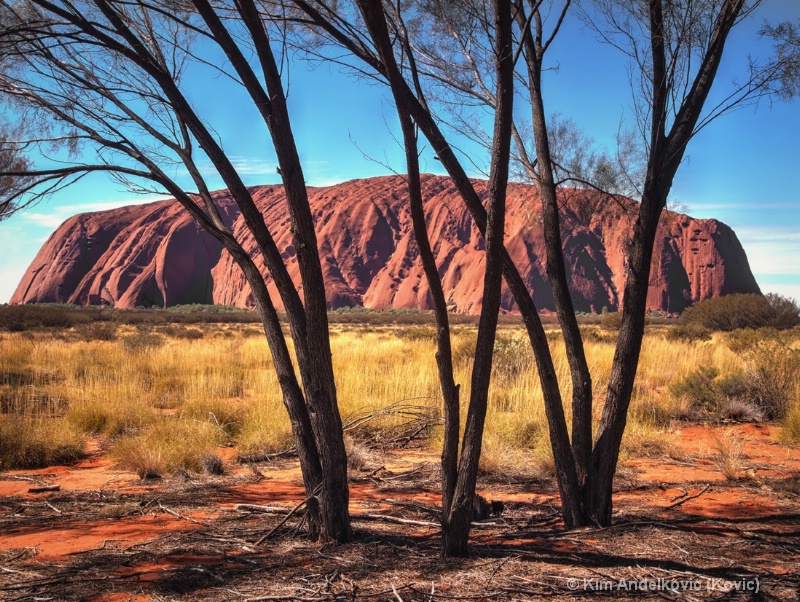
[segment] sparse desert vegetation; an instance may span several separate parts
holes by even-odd
[[[479,491],[505,505],[503,516],[475,526],[474,557],[455,567],[438,558],[441,414],[434,350],[434,329],[425,313],[346,312],[333,315],[332,344],[351,484],[351,514],[358,530],[354,543],[327,550],[303,537],[304,515],[262,514],[259,508],[293,508],[304,498],[291,430],[261,329],[244,319],[169,322],[170,312],[116,312],[110,320],[69,308],[78,318],[72,325],[0,330],[0,484],[7,493],[0,502],[0,523],[9,535],[0,559],[10,569],[9,592],[72,599],[102,599],[110,590],[135,599],[241,599],[242,595],[275,599],[517,599],[542,594],[569,596],[568,578],[592,579],[594,562],[632,578],[673,578],[677,569],[703,582],[757,578],[778,599],[797,585],[785,573],[798,565],[784,553],[793,543],[800,436],[800,331],[773,329],[709,332],[701,341],[672,334],[682,326],[673,320],[654,320],[648,325],[617,478],[617,511],[612,529],[590,529],[578,537],[561,528],[554,464],[537,376],[521,326],[511,317],[497,333],[489,410],[480,466]],[[617,326],[612,319],[580,317],[598,400],[594,421],[600,419],[599,399],[608,380]],[[467,397],[477,329],[466,320],[454,328],[454,360],[463,405]],[[546,330],[561,383],[569,383],[565,351],[555,323]],[[379,569],[396,588],[397,597],[374,578]],[[718,568],[719,546],[733,563],[734,568]],[[434,595],[416,585],[422,578],[434,582]],[[535,588],[519,576],[538,575]],[[31,576],[29,563],[35,560],[40,578]],[[731,536],[743,529],[764,536]],[[336,320],[338,314],[354,318],[355,324]]]
[[[205,458],[221,446],[235,447],[239,456],[256,457],[291,449],[291,431],[265,341],[243,312],[235,321],[183,323],[185,312],[135,313],[116,312],[113,319],[96,320],[102,313],[68,308],[72,326],[54,317],[57,307],[28,309],[50,317],[55,326],[38,325],[18,333],[13,326],[0,334],[0,400],[3,412],[2,460],[4,469],[47,465],[79,458],[86,435],[101,435],[121,467],[143,476],[168,475],[178,469],[202,473]],[[782,424],[781,438],[785,443],[800,443],[798,388],[800,381],[800,356],[798,331],[744,330],[715,334],[703,342],[673,336],[676,326],[650,325],[645,341],[623,448],[623,457],[671,456],[669,433],[677,420],[707,420],[715,422],[776,420]],[[407,321],[403,324],[392,324],[383,313],[370,323],[335,325],[332,343],[339,398],[350,444],[373,446],[407,437],[421,439],[434,450],[441,442],[439,389],[434,357],[433,326]],[[501,475],[525,470],[547,476],[553,469],[542,399],[533,359],[521,328],[511,323],[501,328],[497,334],[490,404],[481,464],[482,472]],[[614,347],[614,327],[591,319],[583,328],[595,389],[602,393],[607,383]],[[461,382],[461,401],[468,399],[470,366],[475,342],[475,327],[464,323],[456,327],[453,347],[457,382]],[[560,382],[569,383],[567,361],[557,331],[550,338]],[[9,325],[8,311],[17,316],[20,308],[4,308],[0,318]],[[164,320],[177,314],[177,323]],[[426,316],[416,312],[414,322]]]

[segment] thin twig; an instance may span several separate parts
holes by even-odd
[[[182,515],[177,512],[170,509],[164,506],[159,502],[159,508],[164,511],[168,513],[178,519],[182,520],[186,520],[193,523],[205,526],[210,526],[207,524],[196,520]]]
[[[711,488],[711,484],[709,483],[701,490],[697,493],[686,497],[665,507],[665,510],[671,509],[676,507],[688,501],[699,497]]]
[[[357,520],[380,521],[399,524],[440,528],[440,523],[428,521],[422,521],[400,518],[386,515],[374,514],[352,514],[350,519]]]
[[[49,485],[45,486],[29,488],[28,493],[36,493],[51,492],[55,492],[60,491],[60,485]]]
[[[286,523],[291,516],[299,509],[310,501],[314,497],[318,494],[322,487],[322,483],[320,483],[308,497],[298,504],[286,515],[282,521],[266,534],[253,544],[258,547],[260,545]]]
[[[256,512],[274,514],[287,514],[290,509],[280,506],[267,506],[243,503],[234,505],[235,510],[246,512]]]

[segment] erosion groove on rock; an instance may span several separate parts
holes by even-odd
[[[214,303],[241,306],[252,305],[249,288],[237,266],[215,240],[201,231],[177,202],[169,200],[74,216],[61,225],[41,249],[13,295],[11,303],[41,303],[110,304],[121,308],[199,303]],[[362,305],[368,308],[433,308],[414,239],[405,182],[399,175],[349,181],[329,187],[308,188],[317,228],[329,309]],[[726,294],[760,292],[736,233],[719,221],[666,212],[657,233],[647,304],[648,309],[678,312],[693,302]],[[564,252],[576,311],[618,310],[624,283],[628,237],[638,209],[635,202],[581,190],[565,190],[561,198]],[[478,314],[481,306],[484,245],[449,178],[423,174],[422,182],[429,231],[450,308],[458,313]],[[533,186],[517,184],[509,186],[505,244],[525,279],[539,309],[554,310],[551,290],[546,277],[540,202]],[[254,196],[288,262],[292,278],[300,282],[281,185],[253,187]],[[233,202],[226,199],[226,191],[215,192],[225,219],[251,252],[256,249]],[[510,292],[504,289],[501,308],[508,313],[516,310]],[[269,281],[276,305],[281,303],[273,284]],[[478,180],[476,188],[485,195],[486,183]]]

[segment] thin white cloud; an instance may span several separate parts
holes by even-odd
[[[57,228],[65,219],[72,214],[65,216],[62,212],[44,213],[38,213],[28,212],[22,215],[22,218],[38,226],[50,228]]]
[[[53,206],[49,212],[38,212],[28,211],[19,213],[19,218],[40,227],[57,228],[68,218],[80,213],[109,210],[132,205],[138,205],[155,202],[164,198],[140,197],[134,197],[118,200],[93,203],[82,203]]]
[[[271,175],[277,173],[277,163],[260,158],[241,155],[235,155],[228,158],[240,176],[257,175]],[[199,164],[199,168],[202,175],[207,178],[214,177],[218,177],[218,173],[212,163],[207,160]]]
[[[273,161],[267,161],[257,158],[242,156],[234,156],[230,158],[233,165],[240,175],[264,175],[277,173],[277,163]]]
[[[797,259],[800,255],[800,239],[797,228],[767,227],[753,227],[740,227],[736,229],[737,236],[745,249],[752,270],[756,276],[761,275],[796,275],[800,279],[800,264]]]
[[[776,293],[786,297],[792,298],[796,301],[800,302],[800,284],[790,284],[792,283],[784,284],[770,284],[762,284],[760,287],[763,293]]]

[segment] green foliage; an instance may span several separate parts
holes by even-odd
[[[800,325],[800,307],[792,300],[776,294],[761,295],[757,294],[736,294],[710,299],[697,303],[686,310],[683,315],[684,325],[696,324],[708,329],[718,331],[731,331],[743,328],[751,328],[755,329],[767,327],[784,330]]]
[[[794,349],[778,340],[765,340],[742,353],[746,369],[721,376],[715,367],[703,367],[670,384],[670,392],[674,397],[687,400],[694,409],[717,413],[722,417],[737,419],[783,419],[788,413],[800,379],[800,350]]]
[[[719,395],[714,384],[714,379],[718,376],[719,372],[715,367],[701,367],[696,371],[689,374],[685,377],[670,384],[670,392],[674,397],[688,399],[694,407],[700,408],[712,411],[718,408]]]
[[[121,340],[122,347],[133,353],[144,353],[160,347],[164,345],[165,341],[164,337],[155,333],[144,331],[139,332],[123,337]]]
[[[668,330],[666,335],[668,340],[690,342],[711,340],[711,331],[699,323],[693,322],[681,324]]]

